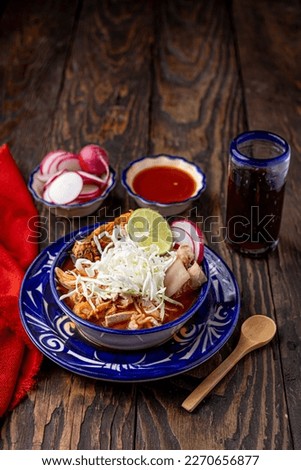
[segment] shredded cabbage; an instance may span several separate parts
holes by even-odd
[[[76,277],[76,286],[74,290],[60,297],[61,299],[72,295],[73,293],[78,292],[80,287],[91,307],[95,309],[95,298],[99,301],[115,300],[120,295],[131,295],[140,297],[144,300],[152,302],[156,309],[159,309],[161,318],[164,319],[164,302],[166,299],[164,281],[165,273],[174,261],[176,257],[176,251],[171,251],[162,256],[158,254],[159,249],[154,243],[148,247],[142,247],[131,239],[125,229],[121,232],[120,227],[115,227],[111,236],[106,231],[105,235],[111,240],[105,248],[101,249],[100,244],[95,241],[101,256],[100,260],[93,262],[83,258],[75,260],[75,268],[82,273],[86,273],[86,275],[74,273]]]

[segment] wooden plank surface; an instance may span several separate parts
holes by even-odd
[[[265,261],[250,261],[233,254],[225,247],[220,232],[224,224],[224,216],[228,147],[231,138],[246,128],[247,118],[244,114],[243,92],[237,63],[229,11],[224,2],[187,2],[163,2],[157,13],[161,19],[161,26],[156,37],[155,87],[152,123],[152,140],[155,153],[162,151],[184,155],[199,163],[208,177],[208,187],[195,212],[189,215],[201,222],[209,243],[233,268],[240,286],[242,297],[241,321],[250,314],[261,313],[273,316],[272,294],[270,290],[268,268]],[[276,448],[275,435],[281,437],[281,448],[290,447],[288,424],[285,418],[286,406],[284,392],[277,396],[280,413],[272,406],[277,378],[281,375],[280,357],[275,350],[276,362],[272,349],[254,354],[241,365],[241,374],[233,372],[219,385],[192,416],[181,410],[177,410],[177,406],[208,372],[216,366],[230,350],[226,347],[217,357],[186,375],[152,389],[148,387],[142,391],[138,408],[138,424],[147,422],[148,426],[142,425],[137,437],[139,448],[196,448]],[[236,334],[227,347],[233,347],[237,338]],[[170,398],[174,393],[177,398],[171,407]],[[263,373],[268,385],[262,390]],[[203,434],[204,423],[209,421],[210,425]],[[251,413],[257,407],[262,413]],[[160,411],[165,419],[158,420]],[[195,429],[200,429],[200,433],[196,436]]]
[[[1,38],[0,61],[2,73],[1,82],[1,115],[0,138],[1,142],[8,142],[19,163],[21,170],[26,180],[34,164],[38,163],[46,151],[52,131],[52,122],[63,77],[65,65],[72,39],[73,26],[76,21],[77,3],[63,0],[59,6],[54,2],[25,2],[18,0],[14,0],[9,2],[1,17]]]
[[[291,44],[300,44],[300,9],[296,2],[275,1],[271,10],[267,2],[233,1],[233,5],[222,0],[204,1],[129,2],[125,1],[45,2],[31,1],[29,6],[18,0],[10,0],[1,17],[0,64],[4,72],[2,79],[0,142],[8,141],[25,179],[47,150],[62,147],[75,151],[87,143],[95,142],[106,146],[119,175],[126,163],[143,154],[163,152],[183,155],[197,162],[206,171],[208,187],[195,210],[188,214],[202,226],[210,246],[222,256],[233,270],[241,290],[242,308],[239,324],[250,314],[263,313],[276,319],[279,330],[277,340],[264,349],[252,353],[225,378],[191,415],[181,409],[180,404],[186,396],[233,348],[238,338],[238,329],[227,345],[209,361],[188,373],[167,380],[133,385],[100,382],[71,374],[45,359],[38,380],[37,388],[10,414],[1,423],[0,449],[280,449],[301,448],[300,415],[300,335],[298,316],[300,273],[300,236],[298,206],[300,191],[297,179],[300,158],[299,62]],[[266,123],[291,141],[294,153],[279,250],[267,260],[249,260],[229,251],[224,242],[224,217],[226,197],[228,144],[233,136],[249,127],[266,127]],[[41,247],[81,224],[86,225],[87,220],[57,219],[39,206],[49,236]],[[102,218],[135,206],[125,195],[120,181],[98,215]],[[276,91],[281,98],[274,104]]]
[[[300,82],[301,70],[300,55],[301,33],[301,7],[298,1],[286,2],[279,0],[272,3],[267,1],[256,2],[256,8],[250,7],[249,1],[234,1],[234,19],[246,102],[247,118],[250,128],[267,128],[287,138],[292,148],[291,162],[286,191],[281,229],[279,250],[269,258],[268,267],[272,292],[272,301],[278,326],[280,343],[281,361],[287,401],[289,420],[295,448],[301,449],[301,427],[300,423],[301,409],[301,380],[300,367],[301,359],[300,340],[301,336],[299,308],[301,300],[300,286],[301,280],[301,263],[300,211],[301,190],[299,180],[301,164],[301,147],[300,128],[301,124],[300,101]],[[243,23],[247,11],[249,20]]]
[[[148,10],[138,5],[134,8],[127,2],[122,4],[106,2],[89,1],[84,3],[79,16],[75,18],[72,30],[72,43],[65,39],[66,52],[63,67],[55,82],[58,89],[54,97],[50,96],[51,112],[35,110],[36,131],[26,129],[18,141],[18,151],[20,143],[32,134],[47,143],[41,153],[36,152],[27,163],[30,168],[39,162],[42,154],[56,148],[77,150],[89,142],[104,144],[110,153],[112,165],[117,171],[126,161],[134,158],[148,147],[148,114],[150,87],[150,76],[149,59],[151,34],[148,30],[151,17]],[[108,385],[79,377],[75,377],[45,360],[43,366],[38,388],[30,394],[28,401],[23,403],[12,415],[4,427],[3,434],[7,436],[2,448],[104,448],[132,448],[134,444],[135,424],[135,389],[131,386]],[[44,240],[43,245],[72,230],[79,222],[56,218],[45,209],[40,208],[49,234],[49,240]],[[115,190],[114,207],[110,207],[109,199],[104,212],[100,213],[99,218],[112,217],[126,208],[120,185]],[[53,9],[38,17],[40,22],[49,23],[51,15],[54,23],[60,11]],[[29,78],[29,85],[25,84],[24,101],[36,78],[33,72]],[[25,419],[31,432],[26,433],[17,424]],[[52,87],[52,77],[45,77],[44,89]],[[36,11],[31,13],[33,18],[38,12],[39,5],[36,1]],[[87,219],[82,219],[79,224],[86,225]],[[50,60],[45,52],[43,61]],[[9,43],[12,48],[14,54],[14,44]],[[22,155],[17,155],[22,162]]]

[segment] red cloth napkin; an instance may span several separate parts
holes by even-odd
[[[38,372],[43,356],[31,342],[24,330],[20,320],[18,303],[19,293],[25,270],[37,255],[38,251],[38,244],[28,240],[35,235],[29,225],[29,220],[38,217],[36,209],[22,177],[7,145],[0,146],[0,293],[0,418],[7,411],[13,409],[33,386],[36,373]]]

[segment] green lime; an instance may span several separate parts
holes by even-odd
[[[160,213],[148,208],[140,208],[133,212],[128,221],[127,230],[130,238],[141,246],[148,247],[154,244],[159,248],[159,254],[162,255],[172,248],[173,238],[171,229],[168,223]]]

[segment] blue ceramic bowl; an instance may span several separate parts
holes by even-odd
[[[202,170],[194,163],[188,160],[183,157],[160,154],[161,155],[149,156],[144,156],[132,162],[123,170],[121,180],[123,185],[129,194],[136,202],[139,207],[148,207],[158,211],[164,216],[170,216],[182,213],[191,206],[193,202],[197,200],[206,187],[206,177]],[[156,201],[148,200],[135,192],[133,188],[133,182],[136,175],[145,169],[154,167],[165,166],[172,167],[186,171],[195,181],[195,190],[191,197],[180,202],[164,203],[160,203]],[[154,185],[159,185],[159,182],[154,182]]]
[[[118,350],[126,350],[130,351],[155,347],[169,340],[174,334],[178,332],[181,328],[203,305],[209,291],[210,281],[209,267],[205,257],[202,264],[203,271],[208,279],[201,287],[197,298],[193,305],[183,314],[178,318],[161,326],[148,329],[132,330],[120,330],[99,326],[83,319],[75,314],[60,297],[57,287],[55,272],[55,267],[61,267],[69,256],[75,240],[73,239],[62,247],[55,258],[50,271],[50,285],[53,297],[59,309],[73,321],[82,337],[97,346]],[[83,238],[93,231],[95,227],[87,227],[80,232]]]
[[[47,207],[57,216],[68,217],[80,217],[89,215],[96,211],[103,203],[116,184],[116,174],[113,168],[110,167],[110,177],[108,185],[104,193],[100,196],[89,201],[75,204],[58,205],[46,201],[42,198],[44,183],[39,177],[40,173],[40,166],[37,166],[31,174],[29,178],[28,187],[35,200]]]

